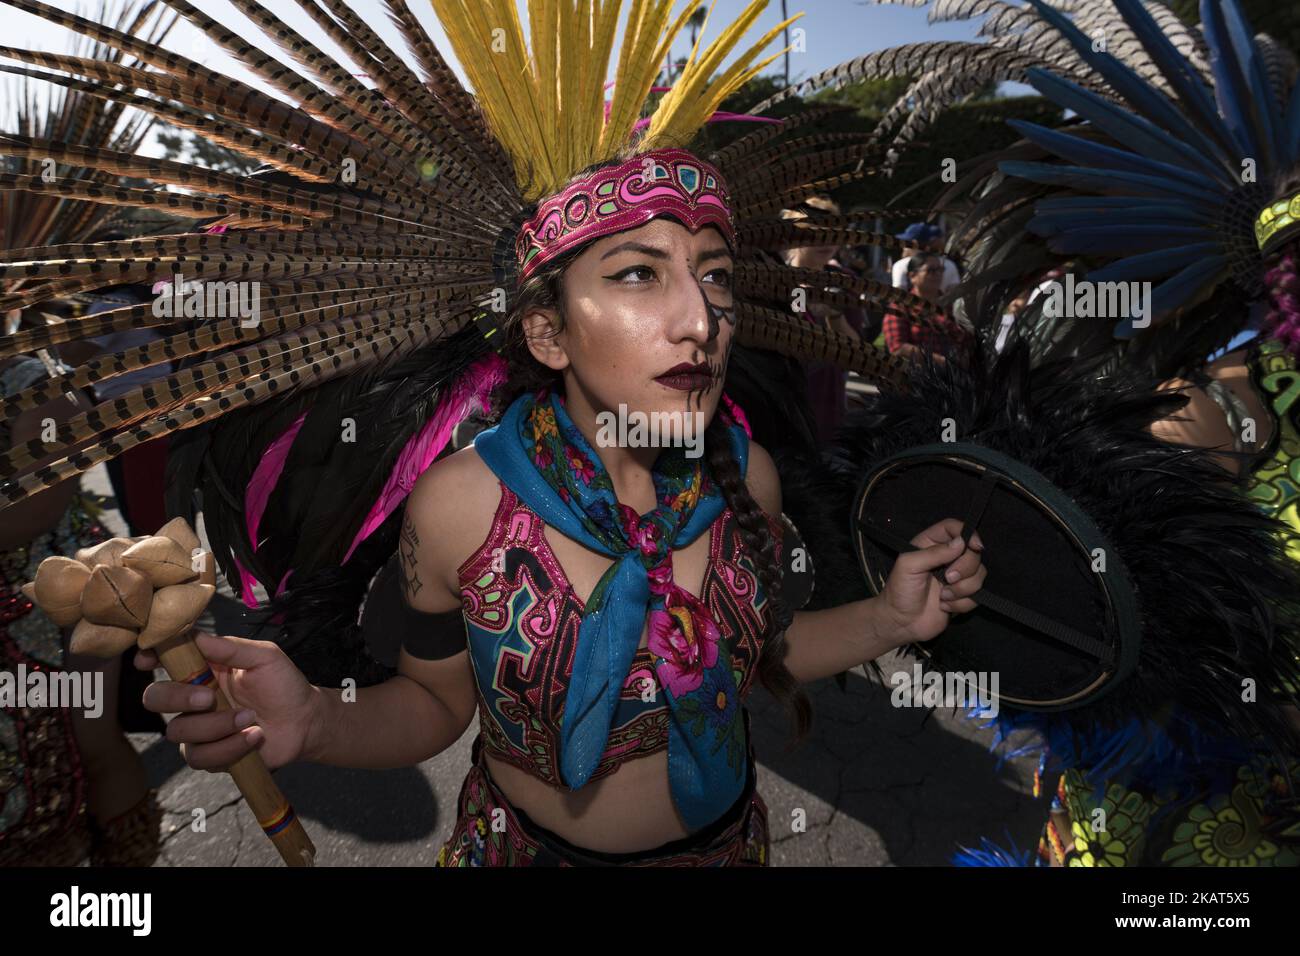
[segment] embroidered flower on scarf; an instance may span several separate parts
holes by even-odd
[[[693,737],[706,739],[715,751],[725,746],[726,762],[739,776],[745,769],[746,740],[739,699],[733,686],[728,686],[717,668],[704,671],[700,688],[690,697],[678,700],[678,706],[688,731]]]
[[[546,405],[538,404],[533,409],[532,421],[534,434],[538,439],[559,437],[558,427],[553,410]]]
[[[694,481],[689,483],[671,499],[665,502],[675,512],[680,512],[696,507],[700,494],[699,488],[700,482]]]
[[[665,609],[651,612],[648,625],[648,649],[662,660],[657,669],[662,685],[676,698],[692,692],[701,686],[705,671],[717,663],[720,632],[702,604],[675,586],[667,596]]]
[[[666,555],[662,561],[647,570],[647,579],[651,592],[658,595],[666,595],[672,592],[673,576],[671,557]]]
[[[592,462],[577,448],[565,443],[565,453],[569,468],[585,485],[590,485],[595,472]]]

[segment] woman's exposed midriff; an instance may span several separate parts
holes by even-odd
[[[673,803],[670,792],[666,750],[645,757],[624,761],[614,772],[575,791],[552,787],[526,772],[487,754],[486,759],[492,780],[510,800],[536,822],[578,846],[607,853],[641,852],[690,835]]]
[[[666,749],[645,756],[624,760],[613,773],[592,781],[577,791],[552,786],[529,773],[486,752],[485,757],[492,780],[510,800],[536,822],[578,846],[602,852],[616,853],[645,851],[690,835],[671,798]],[[588,598],[600,576],[611,562],[549,528],[544,531],[549,545],[579,599]],[[683,579],[696,585],[689,590],[698,595],[706,572],[710,539],[706,535],[674,555],[674,564]],[[647,635],[643,632],[639,647],[647,646]]]

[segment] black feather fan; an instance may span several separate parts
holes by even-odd
[[[172,488],[199,488],[206,530],[221,571],[238,591],[240,579],[234,558],[252,573],[273,596],[265,618],[282,629],[276,638],[312,682],[333,687],[344,677],[356,678],[361,687],[391,675],[368,655],[354,625],[369,582],[396,549],[401,509],[396,511],[360,545],[344,565],[341,561],[408,440],[428,421],[450,384],[488,347],[481,333],[471,328],[373,373],[340,380],[281,402],[235,413],[174,445],[169,465]],[[306,416],[287,457],[283,474],[269,500],[257,532],[256,552],[248,536],[244,493],[263,452],[305,411]],[[193,504],[172,496],[168,512],[193,518]],[[283,593],[275,597],[276,585],[292,570]],[[345,419],[352,439],[344,441]]]
[[[1025,346],[1018,344],[995,360],[978,353],[967,369],[954,364],[918,366],[907,393],[881,390],[840,432],[844,462],[860,476],[875,463],[906,449],[935,443],[949,417],[956,423],[960,441],[983,445],[1035,469],[1077,504],[1119,551],[1137,593],[1142,640],[1137,670],[1110,694],[1085,707],[1051,716],[1090,734],[1130,731],[1135,718],[1163,730],[1191,754],[1205,734],[1220,734],[1275,753],[1295,752],[1297,741],[1284,709],[1296,704],[1300,678],[1300,565],[1286,556],[1286,528],[1253,505],[1204,452],[1155,440],[1147,429],[1152,421],[1177,410],[1185,400],[1137,379],[1091,380],[1074,365],[1054,361],[1031,369]],[[1243,686],[1257,686],[1258,701],[1243,702]],[[1180,727],[1196,728],[1179,740]]]

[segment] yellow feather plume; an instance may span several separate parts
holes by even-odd
[[[434,9],[473,88],[489,126],[513,160],[521,193],[528,203],[556,193],[580,169],[615,156],[631,142],[659,70],[675,39],[704,0],[688,0],[678,16],[672,17],[673,0],[632,0],[624,26],[608,117],[605,108],[605,83],[624,0],[528,0],[529,33],[526,39],[514,0],[432,0]],[[703,30],[672,90],[661,99],[637,147],[641,151],[687,144],[726,98],[783,53],[784,49],[757,63],[753,62],[785,28],[803,15],[799,13],[773,28],[717,77],[719,67],[765,10],[770,0],[752,0],[738,18],[700,53]]]

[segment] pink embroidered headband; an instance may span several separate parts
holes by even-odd
[[[708,225],[716,226],[735,251],[735,232],[728,187],[717,169],[684,149],[668,148],[643,153],[619,165],[601,169],[542,202],[533,218],[523,224],[515,243],[516,256],[521,269],[521,281],[534,273],[541,265],[572,248],[601,237],[635,228],[665,214],[674,216],[693,233]]]

